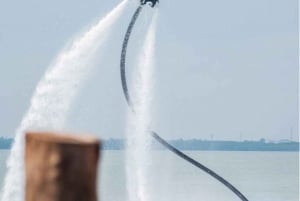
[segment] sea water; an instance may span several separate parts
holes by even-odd
[[[186,153],[193,157],[221,175],[233,184],[251,201],[299,201],[299,152],[251,152],[209,151],[190,151]],[[152,157],[150,167],[150,191],[153,201],[237,201],[240,200],[229,190],[211,177],[177,157],[171,153],[166,151],[152,151]],[[126,184],[125,155],[125,151],[103,151],[99,166],[98,193],[101,201],[123,201],[126,196]],[[8,156],[9,151],[0,150],[0,183],[3,182],[5,171],[5,162]]]

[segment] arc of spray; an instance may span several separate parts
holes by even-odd
[[[94,65],[87,65],[101,46],[106,40],[112,27],[128,5],[129,0],[122,0],[117,6],[79,37],[74,38],[71,46],[62,51],[48,69],[37,85],[30,102],[30,106],[17,130],[7,163],[7,170],[1,191],[1,201],[21,201],[24,197],[24,163],[23,159],[24,149],[24,130],[31,129],[46,129],[44,128],[59,130],[63,128],[73,101],[84,82],[93,69]]]
[[[185,160],[200,169],[219,181],[220,182],[228,188],[235,194],[243,201],[248,201],[248,200],[239,190],[226,180],[222,177],[210,169],[199,162],[190,157],[174,147],[156,133],[155,131],[150,132],[153,138],[166,148],[184,160]],[[133,113],[134,111],[134,107],[132,103],[127,84],[126,77],[126,56],[127,48],[131,33],[135,24],[136,20],[137,20],[139,15],[142,10],[142,6],[139,6],[134,13],[126,32],[123,42],[122,47],[120,63],[120,70],[122,86],[124,95],[128,105],[132,111]]]

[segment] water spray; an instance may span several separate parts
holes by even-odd
[[[130,96],[127,84],[126,75],[126,56],[127,48],[131,33],[138,17],[142,10],[143,6],[149,3],[151,7],[154,7],[158,2],[158,0],[141,0],[140,3],[141,4],[136,10],[133,15],[128,27],[123,41],[121,54],[120,65],[120,69],[122,86],[124,95],[127,103],[134,114],[135,112],[134,105],[132,104],[132,100]],[[243,201],[248,201],[248,200],[239,190],[226,180],[222,177],[210,169],[199,162],[190,157],[174,147],[165,140],[154,131],[150,131],[151,136],[158,142],[167,149],[175,154],[184,160],[195,166],[205,172],[211,176],[216,179],[228,188],[235,194]]]
[[[60,53],[53,64],[49,68],[37,86],[31,100],[30,106],[21,123],[17,130],[7,163],[7,172],[4,180],[4,184],[0,201],[21,201],[24,197],[24,163],[23,159],[24,155],[24,131],[28,129],[48,129],[61,130],[64,126],[70,108],[80,89],[86,78],[92,70],[93,65],[87,65],[91,58],[97,53],[97,49],[105,42],[114,24],[124,11],[128,4],[129,0],[124,0],[96,24],[89,29],[80,37],[74,40],[71,47],[67,48]]]

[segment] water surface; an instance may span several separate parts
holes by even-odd
[[[187,153],[221,175],[233,184],[251,201],[299,201],[299,156],[297,152],[230,152],[192,151]],[[147,174],[151,185],[148,191],[152,201],[234,201],[238,200],[234,194],[216,180],[167,151],[152,151],[151,158],[147,164],[151,171]],[[103,151],[101,158],[99,184],[98,188],[101,201],[124,201],[126,195],[125,156],[124,151]],[[9,152],[1,150],[0,155],[0,182],[2,187],[5,170],[5,162]]]

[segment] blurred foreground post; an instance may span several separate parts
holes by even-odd
[[[93,137],[68,135],[46,132],[27,132],[26,135],[25,161],[26,173],[26,180],[25,201],[96,201],[97,199],[96,187],[97,177],[97,164],[99,155],[100,141]]]

